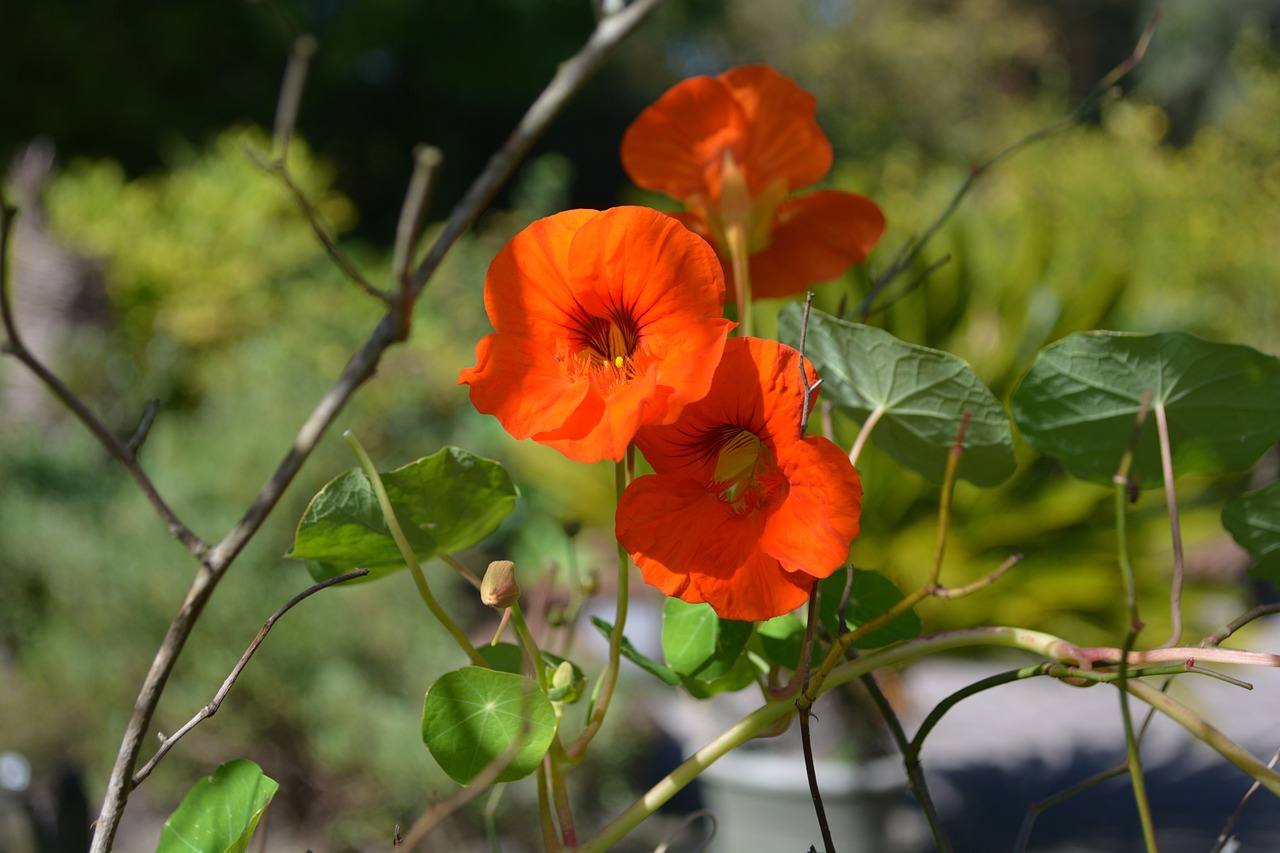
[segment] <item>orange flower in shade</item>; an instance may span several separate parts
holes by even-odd
[[[621,207],[605,211],[571,210],[537,221],[513,238],[494,258],[485,281],[485,307],[496,332],[477,344],[477,366],[461,371],[460,384],[470,384],[470,397],[478,412],[493,414],[516,439],[530,438],[580,462],[621,459],[639,427],[673,423],[685,405],[706,395],[733,323],[723,318],[724,283],[718,260],[706,244],[669,217],[644,207]]]
[[[846,454],[826,438],[800,435],[799,424],[803,401],[798,351],[758,337],[730,339],[707,397],[686,407],[677,423],[640,429],[635,440],[656,473],[635,479],[622,494],[616,514],[616,535],[650,584],[687,602],[707,602],[723,618],[751,621],[764,620],[791,611],[804,603],[816,578],[826,577],[842,565],[859,527],[862,486]],[[810,381],[815,375],[806,361]]]
[[[640,115],[624,134],[621,150],[622,164],[635,183],[683,201],[687,212],[677,215],[690,229],[712,242],[724,263],[730,294],[734,293],[728,231],[737,223],[745,232],[753,297],[780,297],[802,292],[811,284],[836,278],[852,265],[864,261],[884,231],[886,220],[876,204],[863,196],[841,191],[821,191],[789,199],[789,193],[819,181],[831,169],[832,147],[815,120],[816,98],[768,66],[738,67],[716,77],[695,77],[677,84]]]

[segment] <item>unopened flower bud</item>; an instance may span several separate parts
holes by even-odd
[[[567,660],[562,660],[556,667],[551,676],[548,696],[551,700],[571,704],[579,699],[585,686],[585,678],[579,677],[572,663]]]
[[[480,590],[482,603],[491,608],[500,609],[509,607],[517,602],[522,591],[515,577],[515,564],[508,560],[499,560],[490,563],[485,573]]]

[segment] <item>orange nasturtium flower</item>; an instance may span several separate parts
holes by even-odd
[[[845,452],[824,437],[800,435],[800,414],[804,403],[797,350],[758,337],[730,339],[707,397],[686,407],[676,424],[641,429],[635,440],[656,473],[635,479],[622,494],[616,514],[616,535],[652,586],[690,603],[707,602],[723,618],[750,621],[769,619],[795,609],[807,599],[815,579],[826,577],[842,565],[859,527],[862,485]],[[812,383],[815,374],[806,360],[807,374]]]
[[[458,383],[470,385],[470,398],[478,411],[495,416],[516,439],[530,438],[580,462],[621,459],[640,426],[673,423],[685,405],[706,395],[733,323],[723,318],[724,282],[718,261],[708,245],[669,217],[644,207],[622,207],[603,211],[571,210],[537,221],[513,238],[492,261],[485,282],[485,307],[496,332],[483,338],[476,347],[477,365],[462,371]]]
[[[752,298],[780,297],[803,292],[809,285],[838,277],[851,265],[864,261],[885,230],[885,218],[876,204],[863,196],[841,191],[820,191],[789,199],[789,193],[819,181],[832,167],[832,147],[815,120],[816,98],[767,65],[735,68],[716,77],[700,76],[681,81],[641,113],[625,133],[620,151],[624,168],[636,184],[683,201],[686,211],[676,216],[713,244],[724,263],[731,297],[735,292],[728,231],[736,224],[745,234]]]

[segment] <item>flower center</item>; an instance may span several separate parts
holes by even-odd
[[[634,321],[624,315],[607,318],[589,316],[582,320],[562,354],[557,356],[572,379],[586,378],[599,393],[607,394],[641,374],[653,359],[641,342],[638,328]]]
[[[749,430],[734,426],[725,426],[720,434],[715,468],[710,486],[713,493],[736,515],[746,515],[761,508],[785,482],[768,448],[758,436]]]

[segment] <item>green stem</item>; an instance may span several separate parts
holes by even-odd
[[[857,462],[864,445],[872,430],[887,410],[882,404],[874,409],[863,424],[856,438],[849,455],[850,462],[856,467]]]
[[[752,309],[752,300],[749,270],[749,247],[745,225],[735,224],[726,227],[726,235],[734,277],[740,327],[738,331],[740,336],[748,337],[753,335]]]
[[[430,611],[468,656],[474,665],[488,668],[488,664],[471,643],[466,635],[441,606],[432,593],[418,561],[399,524],[380,476],[367,453],[351,432],[346,431],[344,437],[359,460],[371,483],[390,532],[400,551],[409,569],[420,596]]]
[[[511,621],[522,647],[539,689],[544,693],[548,692],[549,686],[547,682],[546,668],[542,661],[541,652],[528,627],[518,602],[511,604]]]
[[[1117,533],[1117,551],[1129,614],[1129,625],[1117,670],[1117,682],[1120,688],[1119,697],[1125,736],[1129,770],[1133,792],[1147,850],[1152,853],[1157,849],[1138,741],[1133,728],[1127,689],[1130,682],[1128,676],[1129,656],[1142,625],[1138,611],[1135,575],[1129,558],[1127,544],[1127,498],[1129,471],[1152,398],[1152,392],[1149,388],[1144,391],[1128,444],[1113,478],[1114,501]]]
[[[1129,680],[1123,683],[1123,689],[1172,719],[1251,777],[1274,795],[1280,798],[1280,775],[1256,757],[1227,737],[1189,709],[1159,690],[1144,682]]]
[[[1171,622],[1171,635],[1163,646],[1170,647],[1178,645],[1181,641],[1183,625],[1181,610],[1182,591],[1185,572],[1182,539],[1172,463],[1170,438],[1165,410],[1162,404],[1158,403],[1153,406],[1157,428],[1167,509],[1170,519],[1174,568],[1171,584],[1170,600]]]
[[[568,748],[567,754],[571,761],[580,761],[587,747],[602,726],[616,685],[620,667],[621,652],[629,599],[629,554],[619,541],[617,546],[618,566],[615,621],[611,632],[606,669],[596,684],[589,707],[587,727],[577,741]],[[616,495],[620,499],[628,483],[628,463],[619,460],[616,464],[615,477]],[[629,447],[627,455],[628,460],[634,460],[633,451]]]
[[[766,703],[723,732],[655,785],[597,835],[578,848],[577,853],[602,853],[609,850],[631,830],[721,757],[769,728],[782,718],[796,709],[796,700],[785,697]],[[1017,648],[1036,653],[1051,660],[1085,663],[1075,646],[1059,638],[1039,632],[1009,627],[984,627],[946,632],[916,639],[878,650],[842,664],[830,672],[819,692],[825,692],[881,667],[905,662],[927,654],[976,646],[997,646]]]

